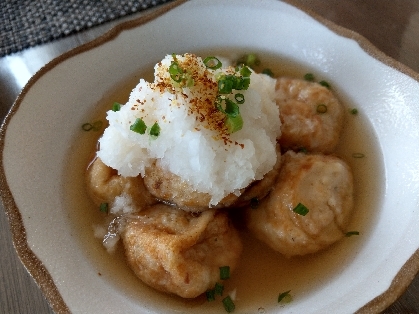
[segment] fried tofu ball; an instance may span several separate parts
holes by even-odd
[[[339,140],[343,124],[344,110],[342,105],[329,89],[315,82],[310,82],[305,80],[288,78],[278,78],[276,85],[276,102],[280,110],[281,128],[282,135],[279,139],[282,148],[296,150],[305,149],[310,152],[331,153],[335,148]]]
[[[259,203],[262,199],[268,195],[272,188],[279,174],[280,169],[281,165],[281,157],[280,146],[277,144],[276,150],[277,154],[277,160],[272,170],[265,174],[263,179],[255,181],[248,186],[243,192],[234,204],[233,207],[240,207],[247,206],[255,202],[255,204]]]
[[[268,197],[263,200],[256,209],[246,209],[246,222],[249,229],[261,240],[277,251],[288,257],[296,255],[303,255],[316,252],[329,246],[343,237],[345,233],[345,229],[351,216],[353,205],[353,179],[351,171],[345,162],[336,157],[323,155],[308,155],[290,151],[282,156],[283,164],[277,182]],[[299,203],[303,204],[309,211],[304,217],[293,210]]]
[[[194,298],[214,287],[216,282],[220,279],[220,267],[230,266],[231,271],[235,268],[242,250],[242,245],[238,233],[230,223],[226,213],[213,209],[197,214],[187,212],[175,207],[162,204],[157,204],[142,212],[135,218],[128,220],[122,235],[126,255],[129,266],[142,281],[157,290],[178,295],[184,298]]]
[[[198,192],[187,182],[183,180],[177,175],[165,170],[159,166],[157,162],[153,162],[152,166],[146,168],[144,180],[145,185],[150,193],[160,200],[167,203],[176,205],[186,211],[197,212],[208,210],[211,197],[209,193]],[[222,199],[214,208],[222,208],[230,206],[237,200],[238,196],[232,193]]]
[[[138,211],[157,202],[155,199],[148,191],[145,186],[141,176],[133,177],[123,177],[117,174],[117,171],[104,164],[100,158],[96,158],[89,167],[87,171],[87,190],[95,204],[99,206],[102,203],[107,203],[111,205],[118,201],[120,196],[124,196],[123,199],[128,200],[132,211]],[[120,207],[118,203],[117,207]],[[126,206],[129,204],[123,204]]]

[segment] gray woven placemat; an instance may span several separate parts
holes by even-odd
[[[109,21],[164,3],[172,0],[0,0],[0,57],[20,51],[26,48],[49,42]]]

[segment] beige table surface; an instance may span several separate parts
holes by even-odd
[[[311,10],[317,14],[347,28],[357,32],[365,37],[378,48],[391,57],[401,62],[415,71],[419,73],[419,0],[293,0],[293,2]],[[53,58],[70,49],[93,39],[121,21],[137,17],[145,13],[140,13],[118,21],[109,23],[55,42],[29,49],[11,56],[0,58],[0,117],[3,118],[19,93],[30,77],[41,67]],[[8,223],[3,207],[0,204],[0,313],[52,313],[51,309],[35,283],[28,274],[16,255],[13,245]],[[396,302],[383,313],[419,313],[419,273],[406,291]]]

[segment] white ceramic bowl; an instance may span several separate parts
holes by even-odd
[[[94,107],[129,77],[146,70],[169,53],[207,51],[214,49],[256,51],[296,63],[331,81],[338,94],[360,111],[370,128],[369,139],[377,143],[376,156],[370,160],[379,178],[375,186],[367,185],[357,211],[369,221],[363,224],[360,237],[333,252],[343,251],[341,257],[332,257],[326,276],[295,269],[295,282],[301,283],[293,287],[278,284],[278,290],[272,291],[272,302],[246,300],[240,304],[240,293],[237,291],[237,313],[257,313],[260,306],[270,313],[351,313],[356,311],[377,312],[388,306],[402,293],[419,269],[419,86],[417,74],[384,55],[357,34],[310,15],[286,3],[273,0],[193,0],[186,2],[175,2],[148,16],[120,25],[99,39],[69,52],[51,62],[31,79],[14,104],[1,129],[2,162],[0,171],[2,199],[9,217],[17,251],[23,263],[38,283],[56,312],[105,313],[223,312],[221,305],[196,302],[189,303],[154,292],[133,279],[118,281],[119,272],[113,273],[102,259],[107,258],[98,245],[92,245],[96,240],[85,231],[90,224],[73,213],[89,207],[78,200],[86,197],[83,188],[83,168],[67,168],[77,159],[89,158],[76,150],[87,141],[79,126],[93,115]],[[293,288],[294,301],[283,306],[276,303],[277,293]],[[68,189],[69,178],[74,175],[81,188]],[[312,259],[314,270],[327,256],[326,252],[320,260]],[[80,226],[75,221],[75,216],[80,218]],[[369,191],[373,200],[368,201]]]

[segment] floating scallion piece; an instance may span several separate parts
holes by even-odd
[[[305,154],[309,153],[308,152],[307,148],[303,147],[299,147],[301,148],[298,148],[298,152],[300,152]]]
[[[238,105],[239,104],[243,104],[245,101],[244,95],[240,93],[236,93],[234,97]]]
[[[147,127],[145,123],[141,118],[137,118],[134,123],[130,126],[130,130],[137,133],[141,134],[145,134],[145,133]]]
[[[354,108],[350,110],[350,113],[354,115],[357,115],[358,113],[358,109]]]
[[[230,296],[226,296],[222,301],[223,304],[226,311],[226,312],[230,313],[234,311],[235,309],[235,305],[233,301]]]
[[[82,125],[82,129],[85,131],[99,131],[101,128],[103,124],[103,122],[99,120],[92,123],[85,123]]]
[[[207,68],[214,70],[218,69],[222,67],[222,62],[217,58],[213,56],[209,56],[204,59],[203,62]]]
[[[215,285],[214,290],[215,294],[218,295],[222,296],[224,290],[224,286],[221,284],[217,282]]]
[[[326,81],[323,80],[319,82],[319,84],[329,89],[331,88],[330,84]]]
[[[215,289],[212,289],[205,292],[207,301],[215,301]]]
[[[358,235],[361,234],[357,231],[348,231],[350,232],[346,232],[345,235],[346,237],[350,237],[354,235]]]
[[[318,113],[323,114],[327,112],[327,106],[324,104],[319,104],[318,106],[317,104],[316,111]]]
[[[228,266],[221,266],[223,267],[219,267],[220,273],[220,278],[221,280],[225,280],[230,278],[230,267]]]
[[[255,66],[261,65],[260,64],[260,60],[256,54],[252,53],[244,55],[242,57],[237,60],[236,64],[240,65],[244,65],[248,66],[252,68]]]
[[[150,131],[150,135],[153,136],[158,137],[160,134],[160,127],[156,121],[151,128]]]
[[[121,106],[121,104],[117,102],[114,102],[112,107],[112,111],[116,112],[120,110]]]
[[[288,291],[280,293],[278,297],[278,303],[282,302],[287,303],[291,302],[292,301],[292,297],[290,293],[291,291],[292,290],[288,290]]]
[[[101,203],[99,207],[100,211],[106,213],[108,213],[108,209],[109,207],[108,203]]]
[[[302,216],[305,216],[309,211],[309,209],[307,207],[300,203],[298,203],[297,206],[294,207],[293,211],[298,214]]]
[[[304,76],[304,79],[307,81],[313,82],[315,79],[314,74],[310,73],[306,73]]]
[[[267,68],[265,69],[263,69],[261,73],[267,75],[271,77],[274,77],[274,74],[271,69]]]

